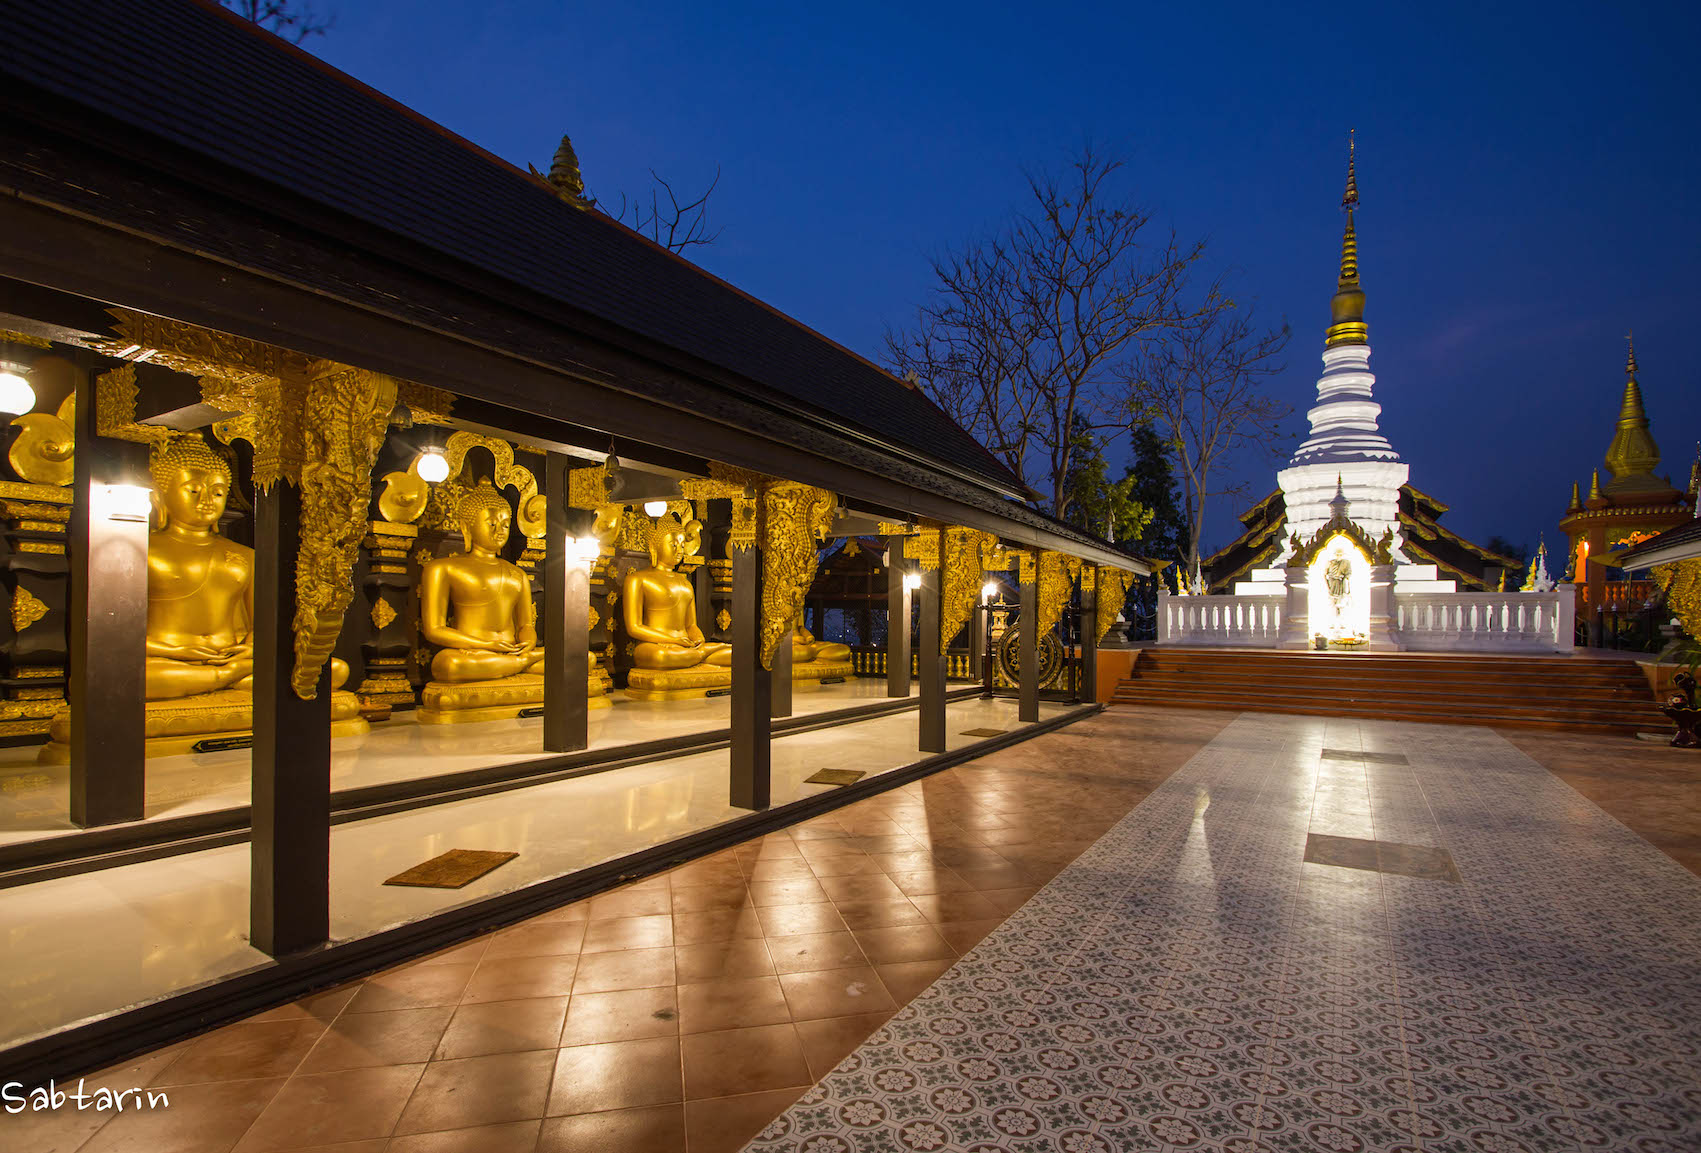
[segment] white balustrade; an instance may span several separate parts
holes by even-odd
[[[1400,648],[1411,650],[1446,651],[1570,651],[1573,647],[1575,601],[1572,586],[1564,584],[1549,592],[1457,593],[1415,593],[1395,595],[1393,624]]]
[[[1173,596],[1166,593],[1159,596],[1158,643],[1273,648],[1278,644],[1284,596],[1233,596],[1227,595]]]

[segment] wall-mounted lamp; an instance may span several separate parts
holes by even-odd
[[[150,490],[140,485],[93,485],[94,510],[98,518],[116,522],[147,522],[151,515]]]
[[[420,478],[428,483],[438,483],[447,479],[449,472],[448,463],[441,449],[434,446],[422,450],[415,462],[415,472]]]
[[[921,577],[919,573],[913,572],[909,572],[904,575],[903,580],[903,587],[908,591],[913,592],[919,589],[921,585]]]
[[[997,594],[997,585],[993,582],[986,582],[981,589],[983,603],[990,601]]]
[[[0,362],[0,413],[18,415],[32,412],[36,402],[36,395],[27,378],[28,366],[20,362],[8,359]]]
[[[643,510],[646,515],[652,518],[660,518],[668,512],[668,502],[659,500],[652,500],[644,503]]]
[[[596,537],[588,535],[578,538],[569,535],[564,538],[565,554],[569,562],[578,564],[588,568],[593,565],[600,555],[601,546]]]

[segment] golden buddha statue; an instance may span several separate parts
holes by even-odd
[[[628,637],[634,642],[634,667],[628,675],[628,696],[638,700],[661,700],[700,697],[731,686],[731,645],[707,641],[697,623],[695,593],[690,578],[674,570],[700,548],[702,524],[695,520],[683,521],[674,513],[658,520],[650,532],[648,550],[651,567],[628,572],[622,590],[623,620]]]
[[[843,679],[855,675],[851,647],[840,642],[819,642],[799,619],[792,634],[792,675],[795,688],[816,688],[825,679]]]
[[[219,531],[233,479],[229,464],[196,435],[178,436],[154,452],[151,461],[157,527],[149,533],[147,565],[148,599],[145,648],[146,754],[150,757],[224,748],[244,747],[252,728],[254,550],[221,537]],[[353,693],[333,691],[331,702],[332,736],[355,735],[369,730]],[[62,713],[50,726],[50,741],[40,756],[45,763],[61,763],[68,758],[69,716]],[[348,664],[332,659],[332,689],[338,690],[349,676]]]
[[[457,512],[465,551],[425,563],[420,578],[420,625],[425,639],[439,648],[431,663],[432,680],[425,686],[417,718],[421,723],[438,724],[507,719],[541,707],[544,699],[543,661],[546,652],[538,646],[530,577],[523,569],[499,555],[510,536],[514,513],[507,500],[487,480],[462,497]],[[593,706],[607,705],[594,672],[586,689]]]

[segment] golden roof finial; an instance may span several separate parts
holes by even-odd
[[[1603,495],[1600,483],[1600,471],[1597,467],[1592,474],[1591,489],[1589,495],[1589,500],[1603,499]]]
[[[1627,375],[1632,377],[1638,372],[1638,367],[1635,356],[1633,338],[1633,330],[1627,332],[1626,338],[1628,349],[1626,371]]]
[[[1583,506],[1580,491],[1580,484],[1574,480],[1570,503],[1567,513],[1573,513],[1581,510]]]
[[[1326,334],[1326,346],[1367,343],[1368,328],[1364,321],[1364,294],[1360,286],[1354,213],[1359,197],[1356,181],[1356,135],[1350,131],[1348,175],[1342,205],[1346,213],[1337,290],[1331,302],[1332,323]]]
[[[1628,348],[1625,386],[1615,435],[1605,456],[1605,461],[1616,482],[1628,477],[1650,476],[1660,460],[1659,450],[1649,431],[1649,424],[1640,391],[1632,336],[1627,336]]]

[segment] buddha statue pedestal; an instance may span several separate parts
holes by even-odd
[[[144,725],[146,758],[246,749],[252,746],[253,700],[250,690],[233,689],[179,698],[146,702]],[[347,691],[332,691],[330,736],[334,739],[362,735],[370,731],[369,721],[362,717],[359,697]],[[49,741],[38,753],[38,763],[59,765],[70,763],[70,714],[63,710],[50,722]]]
[[[697,666],[683,669],[634,668],[629,672],[626,693],[630,699],[638,701],[659,701],[703,698],[713,693],[730,692],[732,681],[731,667],[702,664]]]
[[[431,681],[422,690],[420,707],[414,713],[420,724],[472,723],[516,718],[528,713],[541,716],[544,699],[544,677],[537,674],[521,674],[501,679],[452,683]],[[587,687],[587,707],[593,710],[611,707],[606,686],[593,672]]]
[[[844,680],[854,676],[854,666],[850,647],[836,642],[817,642],[808,629],[798,626],[793,633],[792,665],[793,691],[812,691],[820,688],[825,680]]]

